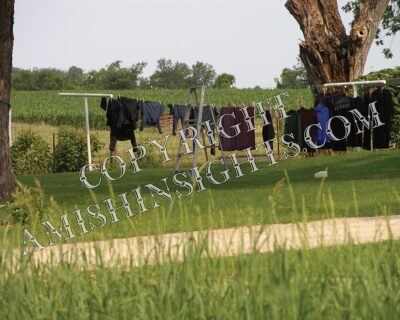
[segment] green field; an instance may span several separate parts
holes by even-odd
[[[13,91],[11,99],[13,110],[13,117],[14,121],[26,123],[42,123],[52,125],[69,125],[77,127],[84,127],[85,123],[83,104],[83,98],[59,97],[57,91]],[[284,92],[289,92],[289,97],[283,99],[288,108],[297,108],[302,105],[307,107],[312,105],[312,92],[306,89],[290,90],[248,89],[222,89],[220,90],[210,90],[210,95],[211,103],[218,107],[232,103],[238,106],[244,106],[254,102],[267,99]],[[106,91],[102,91],[89,91],[92,93],[109,93],[122,96],[146,100],[159,101],[166,105],[171,103],[176,104],[187,104],[187,90],[144,90]],[[100,103],[100,98],[91,98],[89,103],[90,105],[90,119],[91,127],[99,129],[105,129],[105,112],[99,107]]]
[[[387,215],[400,213],[400,152],[396,151],[351,153],[341,156],[330,156],[284,161],[271,167],[265,162],[259,162],[259,171],[249,175],[250,165],[242,167],[247,176],[237,179],[232,168],[230,172],[232,179],[220,186],[215,186],[205,180],[205,185],[208,189],[200,193],[196,192],[188,198],[177,199],[174,187],[170,185],[173,196],[173,201],[157,198],[160,207],[127,219],[124,209],[117,210],[120,221],[113,224],[108,223],[103,229],[95,230],[74,240],[81,241],[182,231],[248,225],[321,219],[330,217]],[[133,209],[138,211],[131,189],[150,183],[166,189],[160,180],[167,177],[170,184],[173,170],[169,168],[148,168],[137,174],[127,173],[124,178],[109,185],[105,182],[91,193],[81,185],[77,173],[28,176],[19,176],[20,182],[28,186],[35,186],[34,180],[38,179],[45,195],[45,201],[33,212],[41,212],[56,224],[60,224],[59,215],[79,209],[85,210],[88,205],[99,203],[102,212],[109,217],[108,211],[103,201],[110,197],[110,188],[114,194],[115,206],[119,207],[122,203],[116,195],[127,192]],[[16,240],[15,245],[21,242],[22,230],[20,226],[15,225],[8,229],[1,228],[2,233]],[[324,181],[314,179],[314,173],[327,168],[329,172],[329,178]],[[46,244],[46,239],[41,226],[29,226]],[[151,209],[154,205],[148,192],[144,191],[146,207]],[[7,219],[10,210],[4,206],[0,211],[1,218]],[[98,173],[89,174],[90,179],[98,180]],[[30,197],[21,194],[22,202]],[[56,201],[49,202],[51,196]],[[290,181],[285,177],[285,171]],[[220,172],[216,167],[215,172]]]

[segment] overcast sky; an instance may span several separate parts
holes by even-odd
[[[274,77],[279,77],[282,68],[295,65],[299,50],[298,44],[303,35],[295,21],[285,8],[283,0],[33,0],[16,0],[15,15],[15,29],[14,66],[22,68],[47,67],[66,69],[74,64],[86,70],[98,69],[117,60],[122,60],[125,67],[141,61],[148,62],[144,76],[150,75],[155,69],[157,60],[162,57],[192,65],[197,61],[207,62],[213,65],[217,73],[227,72],[236,75],[236,87],[274,87]],[[371,49],[365,72],[400,65],[400,35],[395,38],[386,40],[396,54],[392,60],[386,60],[381,53],[382,48],[375,46]],[[351,20],[351,16],[344,16],[346,27]],[[347,0],[339,0],[339,5],[343,5]]]

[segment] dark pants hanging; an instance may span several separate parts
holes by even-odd
[[[134,130],[132,126],[124,126],[120,128],[111,128],[110,137],[110,143],[109,150],[111,151],[115,151],[117,141],[123,141],[130,140],[131,142],[132,147],[135,148],[137,147],[137,144],[135,135]]]

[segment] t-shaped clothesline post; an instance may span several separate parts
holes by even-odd
[[[104,97],[113,98],[113,94],[99,94],[77,93],[59,93],[58,95],[62,97],[83,97],[84,99],[85,120],[86,122],[86,137],[87,143],[88,161],[88,165],[92,164],[91,146],[90,131],[89,115],[88,98],[91,97]],[[89,171],[93,170],[92,166],[89,166]]]
[[[370,81],[357,81],[351,82],[331,83],[327,83],[321,86],[325,88],[332,87],[343,87],[352,86],[353,88],[353,96],[356,97],[358,96],[358,86],[373,85],[384,85],[386,84],[386,80],[374,80]]]

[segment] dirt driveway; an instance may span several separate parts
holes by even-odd
[[[70,262],[75,261],[93,266],[99,263],[101,257],[102,264],[106,266],[140,266],[146,263],[154,263],[156,259],[182,260],[186,251],[195,243],[203,245],[207,242],[206,248],[202,254],[210,256],[233,256],[239,254],[247,254],[257,251],[263,253],[271,252],[279,248],[293,249],[298,248],[312,248],[323,246],[343,245],[350,242],[358,244],[388,240],[389,238],[400,239],[400,214],[399,216],[381,217],[343,218],[317,221],[295,224],[280,224],[222,229],[195,232],[191,233],[175,233],[156,236],[147,236],[122,239],[116,239],[108,241],[86,242],[53,246],[36,253],[32,257],[36,263],[57,263],[62,259]]]

